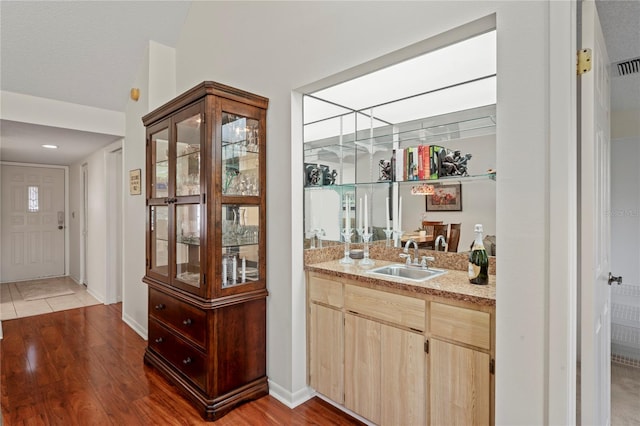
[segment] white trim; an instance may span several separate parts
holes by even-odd
[[[278,384],[270,379],[268,379],[269,393],[270,395],[291,409],[292,409],[314,397],[314,393],[311,388],[305,387],[293,393]]]
[[[548,254],[549,276],[547,294],[547,325],[548,348],[546,352],[547,386],[546,417],[545,424],[576,424],[577,294],[577,157],[577,112],[576,73],[567,71],[575,68],[575,60],[577,29],[577,7],[575,2],[550,2],[549,9],[549,142],[547,156],[549,167],[549,173],[546,179],[548,206],[546,222],[548,226],[546,245]]]
[[[86,291],[93,297],[101,303],[103,304],[107,304],[102,296],[96,293],[88,286],[86,286]]]
[[[122,315],[122,320],[147,342],[148,339],[147,327],[144,326],[135,321],[132,317],[123,312]]]
[[[321,394],[315,392],[315,396],[330,404],[338,409],[362,422],[366,425],[371,426],[377,426],[373,423],[361,416],[341,405],[333,401]]]

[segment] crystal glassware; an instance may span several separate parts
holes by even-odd
[[[360,265],[365,266],[371,266],[375,264],[373,260],[369,258],[369,248],[370,240],[372,236],[372,234],[365,232],[362,234],[364,250],[364,255],[363,259],[359,262]]]
[[[350,258],[350,247],[352,231],[350,228],[346,228],[344,229],[343,230],[342,235],[344,239],[344,257],[338,261],[342,264],[353,264],[354,260]]]

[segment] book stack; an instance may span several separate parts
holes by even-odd
[[[419,146],[395,149],[392,158],[392,170],[394,174],[393,181],[412,181],[438,179],[440,171],[440,165],[439,154],[446,148],[436,145],[419,145]]]

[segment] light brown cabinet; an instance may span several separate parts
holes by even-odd
[[[424,335],[390,326],[381,325],[381,345],[382,365],[381,388],[383,392],[381,400],[381,425],[426,425],[426,385],[427,381],[426,354],[424,350]]]
[[[430,340],[430,399],[431,419],[430,424],[435,425],[449,424],[462,425],[490,425],[490,355],[482,352],[439,340],[434,338]]]
[[[147,137],[146,192],[147,217],[145,282],[149,287],[149,343],[144,356],[145,363],[155,368],[182,392],[207,420],[215,420],[239,404],[268,394],[266,370],[266,199],[265,181],[266,145],[266,98],[213,82],[203,82],[143,117]]]
[[[322,394],[376,424],[387,425],[493,424],[493,356],[495,344],[494,328],[495,308],[491,306],[478,306],[425,295],[407,295],[361,286],[356,282],[314,272],[307,275],[309,311],[309,385]]]
[[[341,404],[344,402],[343,373],[344,369],[343,348],[344,341],[343,330],[343,311],[323,306],[313,302],[310,307],[310,385],[320,393]]]
[[[345,316],[345,407],[357,413],[371,421],[379,424],[381,420],[381,371],[382,367],[381,360],[381,324],[377,322],[360,317],[348,312]]]

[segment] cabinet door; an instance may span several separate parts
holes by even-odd
[[[196,294],[204,294],[206,290],[202,288],[205,256],[203,247],[204,237],[204,208],[202,202],[202,162],[205,149],[203,145],[205,131],[203,103],[200,102],[176,114],[173,118],[173,136],[169,151],[170,159],[170,170],[169,203],[173,214],[172,265],[172,284],[183,289]]]
[[[219,257],[216,263],[217,275],[220,279],[217,291],[217,295],[225,295],[265,288],[265,260],[266,255],[265,232],[266,223],[265,170],[265,146],[266,118],[265,111],[259,108],[226,99],[220,99],[216,107],[215,152],[219,166],[215,169],[216,188],[220,188],[220,192],[215,201],[218,212],[216,222],[220,224],[217,234]]]
[[[205,180],[200,170],[207,165],[202,162],[201,153],[208,152],[203,145],[205,132],[204,115],[204,102],[198,102],[147,129],[147,203],[148,207],[147,230],[147,275],[168,284],[202,296],[207,291],[203,287],[205,266],[204,257],[205,249],[204,245],[206,228],[203,189]]]
[[[147,215],[147,251],[146,274],[164,282],[169,282],[170,266],[169,220],[170,212],[167,202],[169,194],[169,162],[170,120],[168,119],[147,128],[147,170],[146,189],[148,210]]]
[[[344,402],[343,374],[344,370],[343,360],[344,356],[343,348],[344,338],[343,332],[344,328],[342,311],[310,303],[310,352],[309,356],[310,366],[310,384],[316,391],[341,404]]]
[[[381,325],[381,387],[382,391],[381,410],[381,425],[426,425],[425,389],[426,385],[426,354],[424,350],[424,335],[385,325]]]
[[[446,424],[457,425],[488,425],[490,421],[490,356],[486,353],[480,352],[435,339],[430,340],[430,396],[431,424],[436,425]]]
[[[350,314],[345,314],[345,406],[349,409],[375,423],[380,424],[381,416],[380,404],[381,400],[381,324]]]

